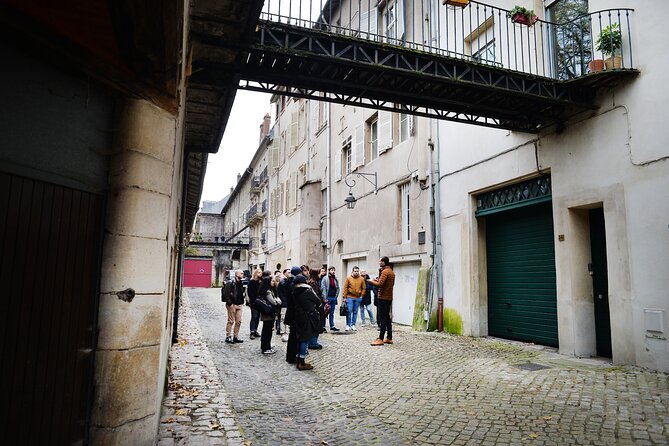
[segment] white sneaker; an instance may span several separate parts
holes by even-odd
[[[366,327],[366,323],[363,322],[361,325],[361,328],[365,328]]]
[[[351,329],[350,328],[347,324],[345,327],[345,331],[347,332]]]
[[[355,325],[353,326],[351,326],[351,330],[353,331],[357,331],[357,329]]]
[[[284,333],[281,338],[281,341],[284,342],[288,342],[289,335],[286,333]]]

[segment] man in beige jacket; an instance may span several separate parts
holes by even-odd
[[[356,331],[356,326],[358,311],[361,301],[366,289],[365,279],[360,274],[358,265],[352,268],[352,274],[345,279],[342,295],[348,308],[348,312],[346,318],[347,322],[346,323],[345,331],[351,330]]]

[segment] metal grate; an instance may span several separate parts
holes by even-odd
[[[514,364],[513,367],[529,371],[537,371],[545,369],[549,369],[550,367],[535,363],[529,362],[525,363],[519,364]]]
[[[482,194],[477,198],[477,208],[476,215],[480,216],[496,212],[503,210],[550,200],[552,194],[551,181],[550,176],[544,176],[523,182],[511,185],[507,187]]]

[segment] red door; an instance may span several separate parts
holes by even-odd
[[[184,287],[192,287],[207,288],[211,287],[212,277],[212,259],[184,259]]]

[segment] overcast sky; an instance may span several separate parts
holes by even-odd
[[[236,178],[238,173],[242,173],[249,164],[259,144],[259,128],[265,114],[270,112],[270,95],[266,94],[239,90],[236,96],[219,151],[209,156],[201,201],[218,201],[227,195],[232,187],[236,186]]]

